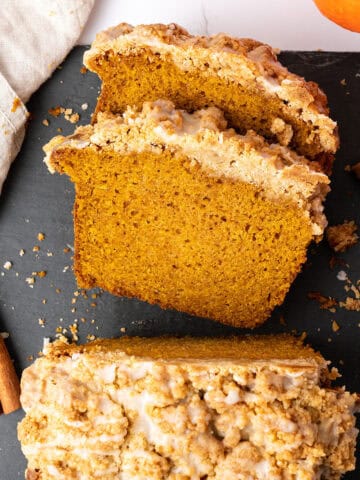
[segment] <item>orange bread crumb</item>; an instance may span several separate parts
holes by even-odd
[[[73,137],[57,137],[45,147],[49,169],[68,174],[76,186],[75,219],[75,271],[80,288],[90,288],[96,285],[118,295],[134,296],[152,303],[235,325],[252,327],[264,321],[275,306],[280,304],[306,258],[306,247],[312,239],[321,237],[326,221],[322,211],[322,200],[329,189],[327,176],[320,171],[317,165],[278,145],[270,145],[252,131],[243,137],[226,128],[226,122],[221,112],[213,107],[193,114],[175,110],[171,102],[160,101],[146,104],[141,112],[130,109],[122,116],[99,114],[97,125],[78,128]]]
[[[354,221],[346,221],[342,224],[331,226],[326,229],[326,237],[329,244],[332,249],[336,252],[343,252],[356,244],[357,244],[359,238],[357,234],[357,226]]]
[[[291,73],[277,61],[276,53],[268,46],[254,40],[233,38],[223,34],[214,35],[210,37],[198,37],[190,35],[186,30],[177,25],[142,25],[135,27],[124,23],[98,34],[90,50],[84,54],[84,62],[87,67],[98,74],[103,82],[95,116],[99,111],[124,112],[128,105],[140,107],[144,101],[152,101],[163,98],[173,101],[176,107],[191,111],[210,106],[215,106],[223,110],[230,126],[243,133],[250,128],[273,141],[290,146],[303,155],[321,162],[325,170],[330,171],[333,157],[338,145],[337,124],[329,118],[326,96],[314,82],[307,82],[302,78]]]

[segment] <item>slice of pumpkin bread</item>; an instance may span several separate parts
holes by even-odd
[[[84,62],[87,67],[98,74],[103,82],[96,112],[109,111],[116,113],[123,113],[128,105],[141,107],[144,101],[152,101],[163,98],[173,101],[176,107],[191,111],[214,105],[223,110],[230,126],[243,133],[251,129],[273,141],[290,146],[301,154],[321,162],[325,170],[329,173],[338,142],[336,123],[330,119],[326,96],[314,82],[306,82],[303,78],[289,72],[277,59],[275,51],[269,46],[254,40],[234,38],[221,34],[205,37],[192,36],[184,29],[177,25],[141,25],[136,27],[124,23],[98,34],[90,50],[85,53]]]
[[[55,137],[45,148],[49,168],[70,176],[76,187],[75,216],[75,271],[80,287],[87,288],[98,286],[117,295],[134,296],[152,303],[239,326],[253,326],[264,321],[275,306],[280,304],[306,258],[306,250],[310,241],[321,237],[326,224],[322,203],[328,189],[329,179],[315,162],[310,162],[278,144],[270,145],[253,131],[241,136],[226,128],[226,122],[221,112],[213,107],[190,114],[175,109],[169,100],[145,104],[141,112],[129,108],[121,117],[106,113],[98,113],[98,124],[78,128],[71,137]]]
[[[331,380],[338,375],[335,369],[330,371],[323,357],[291,336],[254,336],[234,338],[126,338],[98,341],[82,346],[58,344],[50,345],[44,355],[24,371],[21,384],[21,399],[26,415],[19,426],[18,432],[23,451],[28,461],[27,480],[98,480],[151,480],[271,480],[336,480],[355,466],[354,452],[356,439],[355,416],[357,397],[341,388],[331,387]]]

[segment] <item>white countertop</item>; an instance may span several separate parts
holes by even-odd
[[[79,41],[80,44],[90,44],[94,38],[95,34],[99,31],[122,22],[127,22],[135,25],[141,23],[178,23],[194,34],[212,34],[220,32],[225,32],[238,37],[250,37],[270,44],[274,47],[284,50],[315,50],[319,49],[333,51],[360,51],[360,33],[354,33],[346,30],[329,21],[319,13],[312,0],[177,0],[96,0],[95,7]]]

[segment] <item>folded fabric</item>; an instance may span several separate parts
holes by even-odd
[[[25,133],[25,126],[28,115],[25,104],[31,96],[63,60],[78,39],[91,11],[95,0],[16,0],[6,0],[2,3],[0,22],[0,192],[12,161],[20,150]]]

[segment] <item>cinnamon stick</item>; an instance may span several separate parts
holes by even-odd
[[[20,388],[19,381],[16,374],[15,369],[5,345],[5,343],[0,334],[0,402],[3,413],[7,414],[21,408],[20,399]]]

